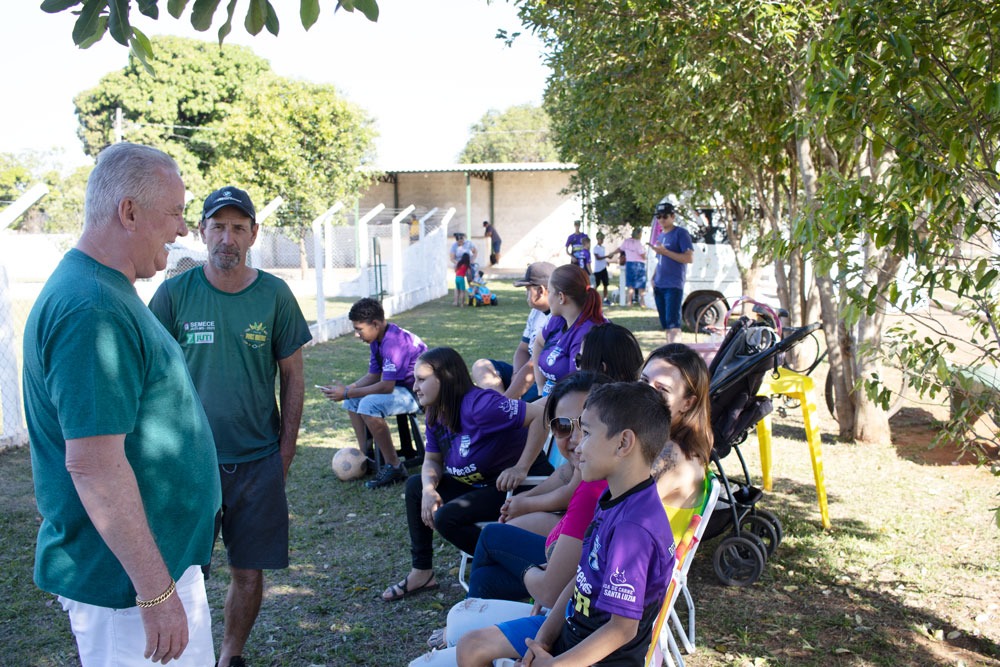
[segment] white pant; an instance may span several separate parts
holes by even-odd
[[[469,598],[454,605],[448,613],[446,635],[448,643],[447,648],[426,653],[410,663],[410,667],[457,667],[456,649],[457,643],[466,633],[531,615],[532,604],[528,603],[502,600],[489,600],[474,598]]]
[[[146,644],[145,632],[138,606],[122,609],[113,609],[74,601],[60,596],[59,601],[68,613],[83,667],[150,667],[151,661],[143,657]],[[183,604],[188,622],[189,642],[181,658],[170,663],[179,667],[204,667],[216,665],[210,613],[201,566],[190,566],[176,584],[176,592]]]

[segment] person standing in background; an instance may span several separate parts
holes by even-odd
[[[565,245],[566,252],[571,258],[571,262],[579,266],[577,261],[578,255],[584,248],[584,239],[590,239],[587,235],[581,232],[581,221],[574,221],[574,233],[568,236]]]
[[[592,249],[594,262],[593,267],[594,284],[595,288],[603,288],[603,301],[604,305],[611,305],[608,296],[609,277],[608,274],[608,262],[605,248],[603,244],[605,236],[603,232],[599,231],[595,234],[597,243]]]
[[[502,240],[495,227],[487,221],[483,221],[484,232],[484,236],[490,239],[491,249],[489,260],[491,266],[496,265],[500,257]]]
[[[642,232],[642,228],[634,228],[631,237],[623,242],[618,248],[611,252],[610,256],[619,255],[624,257],[625,263],[626,282],[627,294],[626,302],[630,307],[633,303],[633,297],[637,298],[640,307],[644,307],[644,297],[647,278],[646,261],[646,251],[640,239]]]
[[[675,225],[676,211],[671,202],[661,202],[656,209],[656,217],[662,228],[661,236],[649,245],[659,257],[656,271],[653,278],[655,300],[661,327],[665,330],[667,343],[679,342],[681,330],[681,309],[687,265],[693,263],[694,249],[690,235],[686,229]]]

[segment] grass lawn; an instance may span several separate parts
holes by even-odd
[[[950,465],[950,457],[924,452],[919,445],[935,427],[936,406],[905,410],[896,429],[902,440],[894,446],[860,446],[837,443],[829,416],[821,413],[825,468],[833,530],[821,529],[801,416],[774,417],[774,488],[760,504],[781,518],[786,538],[757,583],[746,589],[723,587],[716,581],[711,562],[715,543],[709,540],[699,550],[690,575],[697,608],[697,652],[685,659],[691,667],[723,665],[1000,665],[1000,534],[989,511],[998,504],[996,482],[989,472],[970,464]],[[340,483],[328,467],[336,449],[354,445],[346,414],[310,388],[333,379],[353,380],[367,369],[367,347],[351,336],[305,349],[307,396],[299,450],[288,484],[292,523],[291,568],[266,575],[267,594],[245,656],[252,667],[275,666],[405,665],[424,650],[426,635],[444,622],[448,608],[463,597],[455,578],[457,551],[439,540],[434,558],[442,590],[388,605],[378,598],[382,590],[409,569],[409,555],[401,486],[370,492],[359,483]],[[52,595],[39,591],[30,580],[37,523],[27,449],[0,453],[0,594],[6,602],[0,613],[0,665],[58,666],[78,664],[67,618]],[[453,345],[469,362],[481,356],[509,358],[519,339],[526,313],[523,291],[492,283],[502,302],[497,308],[455,309],[448,296],[398,316],[393,321],[421,335],[429,345]],[[653,311],[610,309],[609,317],[635,331],[646,352],[662,342]],[[228,576],[220,566],[208,583],[217,643],[222,636],[221,613]],[[752,474],[760,475],[754,436],[743,446]],[[734,454],[722,462],[731,476],[740,469]],[[222,550],[216,551],[215,563],[225,562]]]

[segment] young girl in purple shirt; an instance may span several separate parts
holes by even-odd
[[[580,350],[584,337],[593,326],[607,321],[603,314],[601,296],[590,285],[589,277],[583,269],[573,265],[563,265],[553,271],[549,284],[549,303],[551,315],[548,323],[536,340],[533,359],[537,360],[536,384],[542,396],[546,396],[557,381],[576,370],[575,357]]]
[[[507,398],[496,391],[474,387],[463,358],[452,348],[434,348],[419,356],[414,371],[414,393],[426,412],[425,456],[420,474],[411,476],[406,483],[405,500],[411,544],[411,570],[403,579],[386,589],[382,596],[386,602],[438,588],[432,565],[434,531],[463,551],[473,554],[480,532],[477,522],[493,521],[498,517],[506,494],[497,486],[500,475],[518,461],[529,439],[541,443],[544,438],[543,405]],[[538,457],[528,474],[546,475],[553,470],[543,457]]]

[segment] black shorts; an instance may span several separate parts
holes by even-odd
[[[221,531],[230,565],[237,568],[255,570],[288,568],[289,517],[285,491],[283,463],[279,451],[265,458],[238,464],[219,464],[222,493],[222,507],[216,521],[216,536]]]
[[[594,273],[595,281],[595,286],[602,286],[606,287],[609,286],[609,279],[607,267],[601,270]]]

